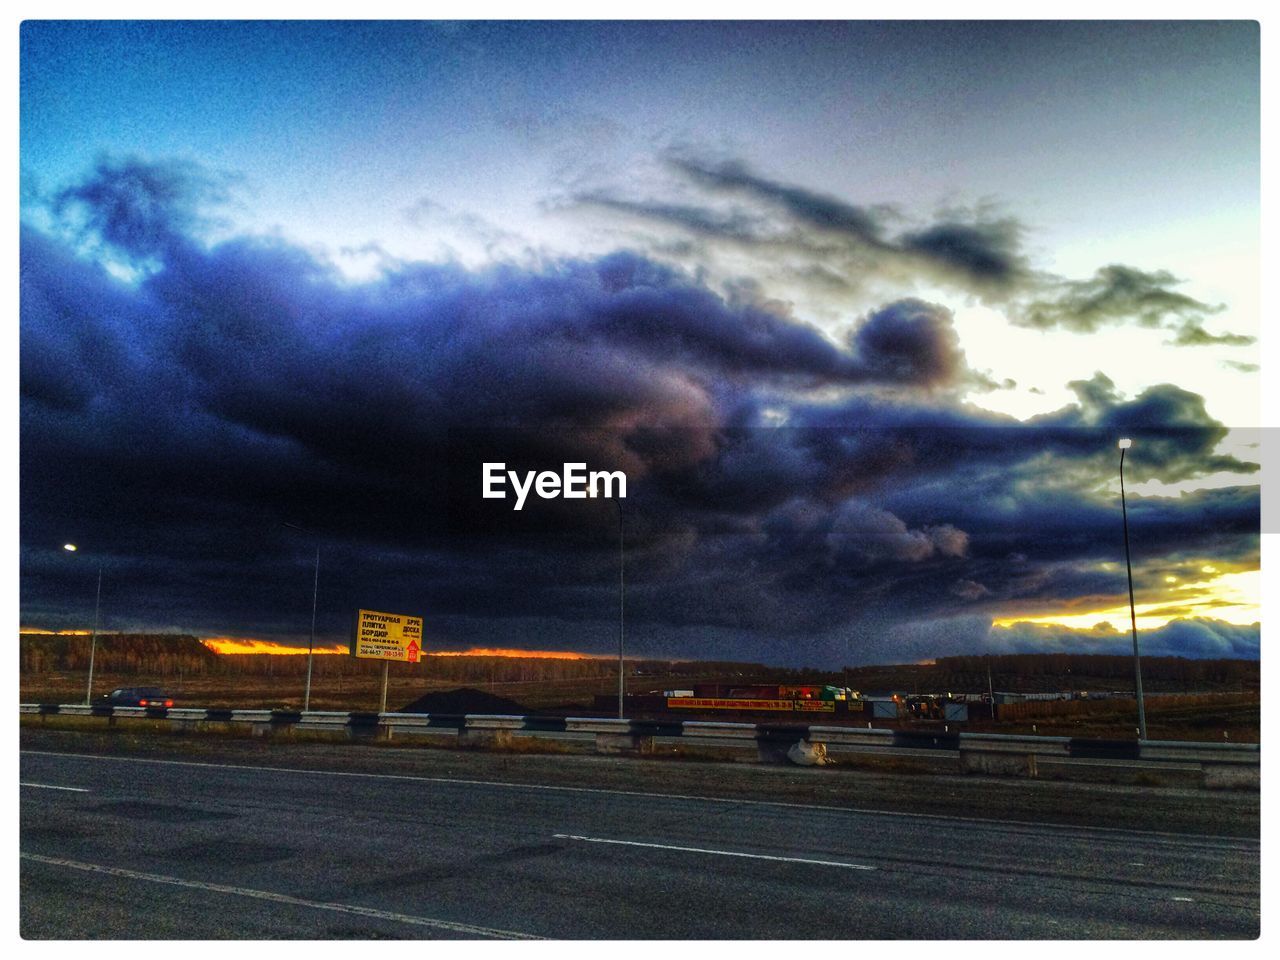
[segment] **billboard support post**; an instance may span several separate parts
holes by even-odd
[[[389,664],[392,660],[417,664],[422,660],[422,617],[360,609],[357,613],[351,640],[351,654],[357,658],[380,659],[383,663],[379,713],[386,713],[389,676]]]

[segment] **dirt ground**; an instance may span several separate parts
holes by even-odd
[[[305,683],[299,676],[265,677],[208,676],[153,678],[130,675],[98,674],[94,683],[95,696],[119,686],[159,685],[173,694],[179,706],[302,709]],[[1226,696],[1221,703],[1187,706],[1163,704],[1154,696],[1147,701],[1148,739],[1247,742],[1260,742],[1260,698],[1237,702]],[[520,705],[524,712],[547,712],[590,717],[599,713],[592,705],[595,695],[613,693],[616,681],[609,678],[585,680],[571,678],[560,680],[519,681],[476,685],[478,692]],[[1136,738],[1136,719],[1103,700],[1107,713],[1099,716],[1046,718],[1013,722],[976,721],[962,725],[950,724],[950,730],[1127,739]],[[377,711],[382,679],[377,676],[314,677],[310,704],[313,710],[348,711]],[[82,703],[85,695],[85,673],[50,673],[20,677],[20,698],[23,703]],[[389,676],[387,709],[398,712],[426,695],[458,690],[457,681],[439,681],[397,664]],[[714,719],[741,722],[776,722],[777,715],[682,714],[684,719]],[[943,728],[939,721],[876,721],[875,727]],[[457,708],[442,712],[468,712],[463,698],[450,698]],[[832,720],[809,718],[811,722],[825,724]],[[469,712],[495,712],[478,706]]]

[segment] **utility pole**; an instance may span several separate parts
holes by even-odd
[[[1135,686],[1139,725],[1139,740],[1147,740],[1147,728],[1145,714],[1145,708],[1136,622],[1136,611],[1134,598],[1126,501],[1124,483],[1124,460],[1127,449],[1132,446],[1132,439],[1122,438],[1118,444],[1121,451],[1120,464],[1120,479],[1124,536],[1132,635],[1132,642],[1135,676]]]
[[[989,661],[987,667],[988,690],[989,696],[989,704],[992,721],[994,721],[996,717],[994,696],[991,667]]]
[[[313,601],[309,644],[303,708],[304,712],[309,710],[312,681],[314,650],[318,596],[318,578],[320,562],[320,547],[317,541],[315,557],[313,583]],[[312,537],[317,536],[311,531],[292,523],[281,521],[282,526],[301,532]]]
[[[304,694],[304,712],[308,711],[311,691],[317,609],[318,593],[318,578],[320,559],[320,550],[318,545],[316,551],[313,584],[313,604],[308,654],[307,670]]]
[[[99,565],[97,580],[97,585],[95,601],[95,609],[91,640],[91,651],[88,674],[88,679],[85,704],[90,706],[92,698],[92,692],[96,650],[96,640],[99,627],[100,605],[102,578],[102,569]]]
[[[619,556],[620,560],[619,575],[620,579],[619,606],[620,615],[619,622],[619,663],[618,686],[618,719],[624,719],[625,682],[625,662],[624,655],[625,633],[625,560],[624,527],[621,500],[615,500],[618,510],[619,534]]]

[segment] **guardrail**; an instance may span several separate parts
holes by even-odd
[[[1109,761],[1131,766],[1155,767],[1177,765],[1201,770],[1206,787],[1256,786],[1260,781],[1260,745],[1208,742],[1116,740],[791,724],[760,724],[683,720],[644,720],[462,714],[431,714],[142,707],[90,705],[20,704],[20,715],[56,716],[166,720],[179,729],[197,729],[214,725],[247,724],[252,734],[265,736],[284,731],[327,731],[353,738],[454,732],[462,743],[477,746],[507,745],[515,735],[575,735],[594,738],[597,753],[651,753],[657,739],[673,738],[755,744],[761,762],[823,763],[831,746],[843,751],[895,753],[920,751],[922,755],[955,755],[962,772],[1036,777],[1040,761]]]

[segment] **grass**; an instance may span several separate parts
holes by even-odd
[[[1260,743],[1260,698],[1256,695],[1225,694],[1218,703],[1187,705],[1161,702],[1160,698],[1149,698],[1146,703],[1148,739]],[[1113,739],[1131,739],[1136,737],[1137,729],[1136,707],[1131,700],[1122,708],[1103,700],[1098,714],[1073,717],[1040,718],[1004,723],[976,723],[960,728],[977,732],[987,732]]]
[[[306,684],[300,676],[242,676],[150,676],[98,673],[94,681],[94,698],[118,687],[156,685],[174,695],[178,706],[247,709],[302,709]],[[516,700],[532,711],[563,706],[587,710],[595,695],[616,689],[616,681],[609,679],[586,681],[571,678],[558,680],[473,684],[478,689]],[[318,676],[313,677],[310,708],[321,711],[376,711],[380,704],[381,676]],[[84,703],[87,677],[83,671],[20,675],[21,703]],[[464,685],[454,680],[433,679],[422,674],[397,676],[393,672],[388,681],[387,707],[392,712],[428,693],[456,689]]]
[[[595,756],[595,746],[591,740],[553,740],[515,733],[510,739],[484,743],[466,743],[449,734],[398,731],[390,740],[380,735],[349,736],[345,730],[299,730],[288,727],[274,730],[259,741],[248,723],[202,722],[193,727],[181,722],[143,718],[102,718],[22,714],[20,728],[88,734],[110,749],[123,751],[157,749],[193,757],[214,756],[234,742],[258,741],[299,747],[347,744],[361,748],[405,754],[423,751],[440,751],[446,754],[484,754],[531,756]],[[1084,765],[1066,766],[1046,761],[1040,764],[1038,780],[1104,784],[1127,784],[1140,787],[1197,789],[1200,785],[1199,771],[1151,770]],[[955,774],[955,754],[946,751],[925,757],[834,752],[828,755],[828,768],[873,776],[901,776],[927,778]],[[755,746],[750,741],[740,746],[705,745],[694,742],[660,743],[642,758],[683,765],[758,764]],[[1256,791],[1256,786],[1240,785],[1238,791]]]
[[[174,694],[179,706],[300,710],[303,704],[303,683],[300,677],[228,676],[162,677],[101,674],[95,677],[94,692],[101,694],[119,686],[157,684]],[[1164,702],[1156,696],[1146,701],[1149,739],[1256,743],[1260,741],[1260,698],[1255,694],[1227,694],[1211,703],[1190,705]],[[1133,702],[1099,701],[1097,714],[1029,719],[1012,722],[977,721],[950,725],[950,730],[1132,740],[1137,735]],[[614,681],[608,678],[591,680],[568,678],[557,680],[523,681],[476,685],[480,689],[516,700],[530,711],[554,711],[580,716],[596,714],[592,704],[595,695],[614,691]],[[326,711],[377,711],[382,679],[377,676],[318,676],[313,679],[311,709]],[[83,703],[86,677],[83,671],[20,675],[20,702]],[[420,673],[393,673],[388,684],[388,709],[394,711],[430,692],[458,689],[458,681],[431,678]],[[875,727],[941,730],[940,723],[875,721]],[[777,722],[778,716],[695,717],[681,714],[684,719],[731,719],[741,722]],[[833,720],[814,717],[811,722],[823,724]]]

